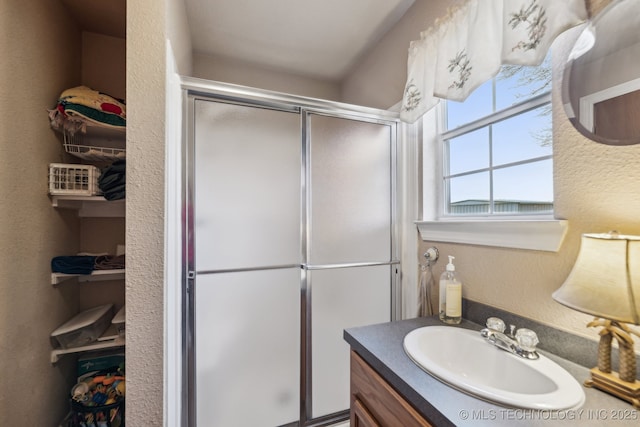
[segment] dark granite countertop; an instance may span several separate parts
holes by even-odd
[[[640,425],[640,412],[624,401],[595,389],[585,388],[586,402],[581,408],[567,411],[536,411],[508,408],[484,401],[450,387],[431,376],[416,365],[405,353],[403,347],[404,336],[413,329],[431,325],[443,325],[435,316],[346,329],[344,333],[344,338],[350,346],[427,419],[436,426],[468,426],[472,427],[493,426],[589,426],[607,426]],[[581,383],[589,377],[589,369],[575,363],[542,351],[540,352],[563,367]],[[466,320],[459,326],[451,326],[479,330],[481,326]]]

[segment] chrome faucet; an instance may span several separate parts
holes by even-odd
[[[506,328],[504,321],[495,317],[487,318],[486,327],[479,332],[488,342],[501,349],[524,358],[532,360],[538,359],[539,355],[536,351],[536,346],[539,342],[536,333],[529,329],[523,328],[516,330],[515,325],[510,325],[510,331],[508,334],[504,332]]]

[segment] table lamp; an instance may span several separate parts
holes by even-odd
[[[558,302],[575,310],[596,316],[587,326],[601,326],[598,356],[598,366],[591,370],[591,378],[584,382],[586,387],[594,387],[631,402],[634,407],[640,408],[640,381],[636,380],[636,356],[634,352],[632,334],[639,335],[636,331],[629,328],[627,324],[640,325],[640,236],[619,235],[616,231],[604,234],[582,234],[580,250],[573,269],[561,287],[553,293],[552,297]],[[611,345],[613,337],[618,341],[620,360],[619,366],[620,374],[611,371]]]

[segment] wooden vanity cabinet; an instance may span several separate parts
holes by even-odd
[[[351,386],[351,402],[350,423],[351,427],[434,427],[425,419],[369,365],[355,352],[351,350],[351,374],[350,378]]]

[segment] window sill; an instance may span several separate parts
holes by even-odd
[[[563,220],[451,220],[449,221],[416,221],[422,240],[500,247],[557,252],[561,245],[567,230],[568,221]]]

